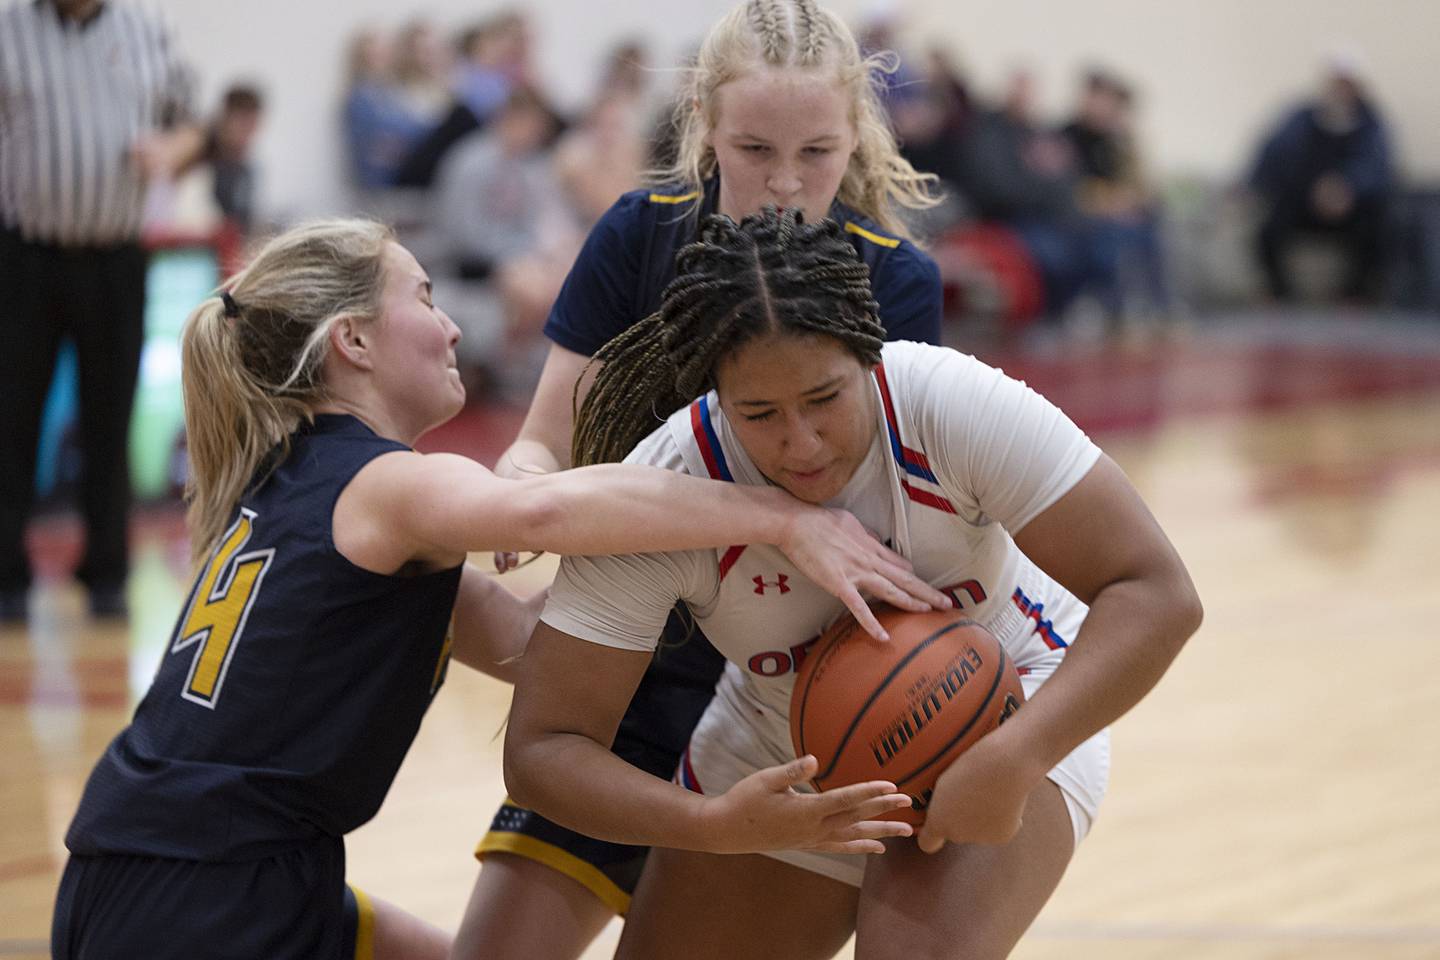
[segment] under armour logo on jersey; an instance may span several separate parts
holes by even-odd
[[[762,575],[758,575],[753,578],[755,585],[754,593],[758,595],[764,595],[767,588],[774,587],[778,587],[780,594],[785,594],[791,591],[788,585],[788,575],[781,573],[776,574],[777,579],[773,581],[766,581]]]

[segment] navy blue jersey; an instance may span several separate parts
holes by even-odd
[[[699,223],[716,208],[719,180],[710,180],[703,195],[644,191],[626,193],[604,214],[591,231],[556,300],[543,331],[554,343],[588,357],[630,326],[659,309],[664,289],[675,276],[678,249],[696,239]],[[911,242],[889,235],[871,221],[836,201],[828,215],[843,224],[860,257],[870,270],[871,286],[888,339],[940,343],[943,292],[937,264]]]
[[[375,815],[445,674],[450,650],[449,627],[462,567],[412,576],[375,574],[355,566],[336,550],[331,528],[334,503],[355,474],[376,456],[408,447],[379,437],[353,416],[323,415],[293,435],[291,452],[264,482],[243,497],[230,526],[198,576],[151,686],[128,727],[113,740],[92,774],[65,842],[78,855],[115,853],[229,862],[269,856],[323,836],[341,836]]]

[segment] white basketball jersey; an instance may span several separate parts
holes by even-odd
[[[912,343],[888,343],[873,376],[877,431],[869,453],[840,495],[828,505],[852,511],[871,531],[911,561],[918,576],[948,593],[962,610],[997,636],[1022,672],[1051,672],[1083,620],[1087,607],[1021,554],[1006,528],[1018,530],[1074,486],[1098,459],[1099,449],[1055,407],[1020,383],[966,355],[944,348]],[[730,662],[717,692],[750,714],[778,750],[789,751],[788,713],[795,672],[816,639],[845,607],[803,576],[775,546],[755,545],[716,550],[607,557],[565,557],[542,620],[562,632],[597,643],[631,649],[653,649],[670,608],[684,599],[705,635]],[[711,393],[673,415],[626,459],[722,480],[759,486],[768,482],[746,455]]]

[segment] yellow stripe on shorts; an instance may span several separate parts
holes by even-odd
[[[374,960],[374,936],[375,914],[374,907],[369,896],[357,886],[350,884],[350,888],[355,898],[357,907],[357,927],[355,937],[354,960]]]
[[[476,858],[482,860],[488,853],[507,853],[536,861],[578,882],[592,892],[613,912],[622,916],[627,913],[631,897],[594,865],[561,848],[525,834],[491,831],[478,844],[475,853]]]

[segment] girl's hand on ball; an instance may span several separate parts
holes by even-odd
[[[743,779],[725,793],[707,800],[702,810],[709,851],[723,853],[747,853],[788,849],[804,849],[843,853],[884,853],[883,838],[911,835],[911,826],[902,822],[872,819],[910,805],[909,797],[897,792],[894,784],[882,781],[867,782],[816,793],[803,793],[793,788],[812,779],[819,765],[812,755],[782,765],[763,769]]]
[[[1006,844],[1019,832],[1027,799],[1037,780],[997,731],[982,739],[958,757],[938,780],[917,839],[922,852],[935,853],[946,843]]]

